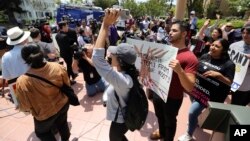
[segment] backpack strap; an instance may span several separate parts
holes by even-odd
[[[37,79],[39,79],[47,83],[60,89],[61,88],[50,81],[46,79],[36,75],[28,73],[25,73],[25,75],[36,78]]]
[[[117,91],[113,91],[116,93],[114,93],[117,101],[118,102],[118,106],[115,117],[114,122],[116,122],[118,117],[119,109],[120,107],[121,109],[121,105],[120,102],[119,97],[116,92]]]

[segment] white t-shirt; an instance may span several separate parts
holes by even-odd
[[[77,39],[79,46],[83,47],[86,43],[83,39],[83,38],[80,34]]]

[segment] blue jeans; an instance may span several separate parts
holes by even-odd
[[[206,107],[204,106],[198,102],[194,100],[193,99],[191,106],[189,110],[189,117],[188,121],[189,120],[187,132],[190,136],[192,136],[195,130],[198,123],[198,116],[201,114],[202,110]]]
[[[88,97],[89,96],[93,96],[99,92],[104,92],[108,85],[108,84],[105,80],[101,78],[97,83],[90,85],[89,86],[86,82],[85,85]]]

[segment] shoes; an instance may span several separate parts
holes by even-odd
[[[179,141],[189,141],[193,140],[192,136],[191,136],[187,133],[185,133],[185,134],[179,137],[178,140]]]
[[[70,84],[72,85],[76,84],[76,81],[74,80],[70,80]]]
[[[13,103],[14,104],[13,98],[12,98],[11,94],[8,94],[8,97],[9,101]]]
[[[150,134],[150,139],[152,140],[156,140],[164,138],[162,137],[161,136],[159,130],[159,129],[155,131]]]

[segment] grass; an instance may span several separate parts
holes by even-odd
[[[219,23],[220,26],[226,24],[227,22],[231,22],[235,28],[242,28],[245,22],[244,20],[231,20],[229,21],[225,19],[221,19],[220,18]],[[197,25],[199,29],[201,28],[206,20],[207,19],[199,19]],[[210,25],[213,25],[214,24],[216,20],[212,19],[210,23]]]

